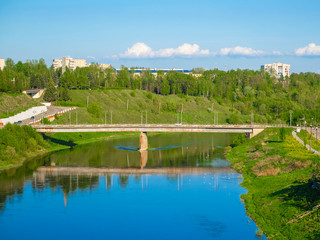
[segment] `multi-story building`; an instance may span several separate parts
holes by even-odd
[[[55,70],[61,67],[62,67],[62,59],[53,59],[52,66],[53,64],[53,67]]]
[[[262,65],[262,69],[263,67],[265,71],[270,73],[272,75],[279,79],[281,76],[286,77],[290,77],[290,64],[278,63],[271,63],[273,64],[268,64]]]
[[[108,68],[112,66],[109,64],[100,64],[99,67],[103,70],[107,69]]]
[[[5,66],[5,59],[0,58],[0,70],[3,70]]]
[[[52,64],[55,70],[56,69],[62,67],[62,73],[64,73],[66,69],[66,67],[70,69],[70,70],[74,70],[78,67],[86,67],[87,65],[86,60],[84,59],[73,59],[69,57],[64,57],[61,59],[54,59]]]

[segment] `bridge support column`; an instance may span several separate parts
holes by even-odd
[[[253,133],[245,133],[246,139],[248,140],[252,138]]]
[[[143,151],[148,149],[148,145],[147,132],[141,132],[140,134],[140,138],[139,151]]]

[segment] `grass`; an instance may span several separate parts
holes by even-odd
[[[305,144],[310,144],[310,135],[308,131],[306,130],[301,130],[298,134],[297,132],[298,137],[302,140],[303,140]],[[320,151],[320,141],[318,140],[314,137],[312,137],[311,142],[311,144],[312,148],[318,151]],[[320,135],[320,130],[319,133]]]
[[[174,95],[164,96],[153,94],[149,92],[138,90],[116,89],[108,89],[106,90],[74,90],[70,91],[70,96],[73,101],[63,102],[58,102],[57,105],[66,106],[78,106],[77,113],[77,117],[75,110],[71,114],[71,123],[75,125],[76,121],[80,124],[90,123],[99,124],[105,123],[105,115],[107,123],[111,123],[111,111],[112,113],[112,123],[141,123],[141,112],[143,115],[143,122],[146,123],[146,110],[147,112],[147,123],[177,123],[178,112],[180,122],[181,118],[180,112],[183,104],[183,112],[182,123],[195,124],[195,123],[204,124],[214,124],[214,112],[219,112],[219,119],[218,123],[226,123],[231,114],[237,115],[242,123],[250,121],[250,116],[241,116],[239,111],[230,109],[228,106],[218,104],[215,100],[211,101],[203,97],[180,96]],[[87,107],[87,98],[90,104],[97,104],[100,109],[100,114],[89,113]],[[58,124],[70,124],[69,114],[65,114],[54,122]],[[212,112],[212,102],[214,107]],[[128,111],[127,108],[127,101],[128,103]]]
[[[26,110],[34,106],[38,106],[39,102],[24,94],[4,94],[0,93],[0,118],[5,118],[9,117]]]
[[[320,203],[320,193],[312,188],[312,175],[316,165],[320,162],[320,157],[311,153],[291,136],[292,129],[286,129],[284,142],[280,140],[280,128],[270,128],[261,133],[257,136],[241,145],[237,146],[227,153],[227,157],[231,162],[233,167],[243,174],[244,180],[242,186],[248,189],[248,193],[242,196],[248,213],[256,222],[261,230],[266,234],[269,239],[320,239],[320,223],[318,219],[319,210],[313,210],[311,209]],[[290,221],[305,213],[310,213],[291,223]]]

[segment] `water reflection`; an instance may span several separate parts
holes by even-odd
[[[232,135],[212,134],[181,134],[176,134],[174,138],[170,135],[149,137],[151,149],[145,152],[141,152],[137,151],[138,143],[138,139],[134,138],[127,141],[119,140],[104,142],[75,147],[74,149],[55,153],[50,156],[50,160],[57,166],[105,167],[112,168],[151,168],[174,167],[185,167],[212,166],[212,162],[219,158],[226,167],[230,163],[223,158],[224,149],[215,147],[216,145],[223,146],[229,145],[232,139]],[[215,164],[216,168],[220,164]]]
[[[163,135],[148,138],[153,151],[132,151],[138,147],[137,139],[124,139],[79,146],[71,150],[62,151],[26,162],[22,167],[0,172],[0,231],[3,238],[21,239],[27,236],[31,239],[39,239],[40,235],[50,239],[61,239],[67,237],[61,234],[70,233],[70,229],[77,229],[67,238],[91,238],[126,239],[130,238],[149,239],[234,239],[235,234],[243,239],[254,239],[255,225],[245,214],[245,210],[239,196],[246,191],[239,186],[240,176],[229,167],[229,162],[224,159],[223,147],[231,143],[232,135],[206,134],[174,134],[175,137]],[[50,215],[50,226],[54,226],[60,231],[51,231],[50,236],[46,233],[51,230],[47,222]],[[13,229],[19,222],[23,222],[20,232]],[[38,229],[32,231],[34,222],[37,222]],[[78,226],[85,226],[91,231],[86,232],[86,228]],[[141,229],[141,219],[145,225]]]

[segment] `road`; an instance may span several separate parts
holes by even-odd
[[[58,114],[63,112],[67,112],[72,110],[76,108],[72,107],[62,107],[51,106],[47,107],[47,112],[45,112],[42,114],[36,115],[34,119],[27,119],[23,120],[21,124],[24,125],[31,125],[35,123],[39,123],[40,122],[42,118],[46,117],[55,116],[53,115]]]

